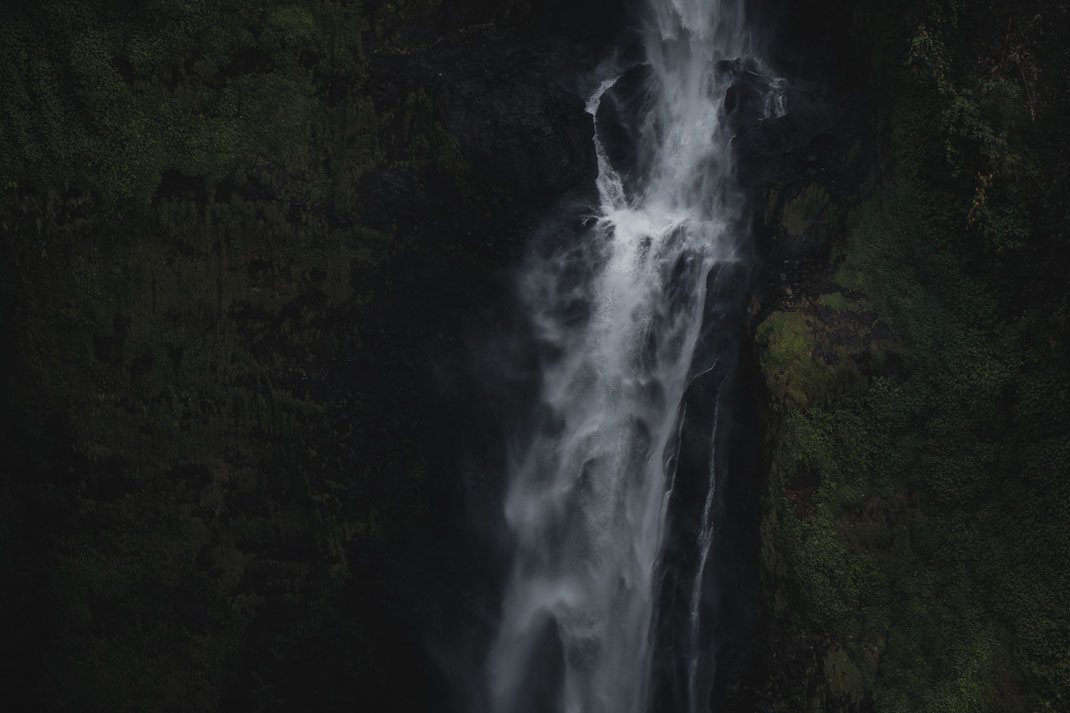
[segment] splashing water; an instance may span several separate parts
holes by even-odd
[[[639,713],[651,706],[651,640],[657,593],[655,581],[673,475],[667,464],[679,435],[683,397],[689,381],[707,298],[707,277],[716,265],[736,261],[739,245],[732,229],[739,215],[723,101],[732,78],[718,66],[752,53],[741,0],[650,0],[638,114],[630,132],[641,170],[632,175],[614,165],[600,129],[596,133],[599,203],[590,227],[579,241],[528,262],[520,289],[541,343],[547,345],[537,423],[513,461],[504,508],[506,521],[515,538],[515,553],[498,632],[487,662],[491,708],[497,713]],[[695,647],[700,636],[700,601],[712,533],[713,461],[712,455],[688,610]],[[586,108],[595,117],[620,76],[606,79],[591,96]],[[763,97],[765,114],[783,114],[783,101],[775,91]],[[688,687],[695,689],[697,659],[687,661]],[[693,690],[691,708],[701,709]]]

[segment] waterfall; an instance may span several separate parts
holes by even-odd
[[[733,180],[726,92],[745,73],[762,77],[746,28],[743,0],[650,0],[643,33],[646,58],[640,66],[619,68],[601,81],[586,106],[595,119],[599,201],[582,236],[529,258],[517,285],[541,346],[542,390],[527,437],[512,459],[503,511],[515,546],[497,633],[487,661],[490,708],[495,713],[640,713],[657,705],[651,671],[659,604],[659,565],[668,526],[688,386],[711,374],[722,382],[731,371],[704,347],[713,295],[711,275],[741,259],[740,200]],[[712,663],[697,652],[710,647],[703,639],[702,600],[713,530],[717,434],[710,433],[707,475],[699,484],[693,553],[682,589],[689,601],[675,603],[690,629],[677,651],[689,710],[706,710],[709,678],[698,670]],[[756,112],[782,112],[783,102],[769,94],[776,81],[767,79]],[[717,404],[710,428],[729,417]]]

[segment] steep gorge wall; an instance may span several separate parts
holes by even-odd
[[[796,125],[790,118],[736,139],[756,203],[756,232],[765,260],[765,281],[752,302],[750,326],[764,394],[766,480],[760,542],[768,627],[760,664],[736,690],[730,709],[891,711],[1062,710],[1068,703],[1070,512],[1065,505],[1070,488],[1070,373],[1067,369],[1067,148],[1067,10],[1061,3],[905,2],[794,5],[801,22],[788,21],[782,65],[793,78]],[[816,43],[824,25],[839,29]]]
[[[589,184],[594,172],[590,119],[567,83],[591,63],[613,25],[590,25],[586,3],[367,3],[362,10],[336,3],[203,3],[130,7],[46,1],[4,9],[2,32],[2,199],[3,473],[0,518],[3,605],[6,706],[23,710],[347,710],[375,701],[391,710],[429,709],[436,676],[424,654],[424,621],[445,598],[461,527],[457,443],[474,416],[464,395],[480,384],[467,353],[467,334],[507,317],[502,267],[515,254],[532,221],[562,195]]]
[[[452,577],[469,575],[449,544],[458,526],[457,440],[473,423],[464,394],[480,380],[466,364],[465,330],[508,317],[500,268],[555,197],[590,180],[590,121],[562,81],[605,56],[607,3],[366,3],[360,12],[338,4],[192,4],[109,14],[89,4],[48,2],[5,9],[2,32],[0,333],[5,337],[0,548],[8,703],[28,700],[47,710],[341,709],[378,698],[397,710],[427,709],[435,676],[423,658],[422,630]],[[1068,16],[1061,3],[901,2],[790,3],[782,10],[779,66],[794,79],[801,113],[779,134],[741,137],[742,171],[759,203],[756,231],[767,264],[749,321],[762,386],[768,457],[760,546],[768,630],[752,660],[720,693],[737,710],[1058,710],[1067,706],[1068,448],[1066,154]]]

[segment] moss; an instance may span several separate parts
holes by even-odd
[[[797,195],[786,202],[781,210],[780,224],[790,237],[797,238],[807,233],[814,220],[819,216],[829,203],[829,195],[823,187],[816,184],[810,184]]]
[[[848,299],[838,292],[832,292],[820,295],[817,300],[817,304],[839,311],[846,311],[850,308],[851,304]]]
[[[838,312],[866,312],[872,308],[870,301],[864,296],[859,293],[846,292],[842,289],[835,289],[834,291],[821,293],[814,302],[820,306],[829,308]]]
[[[940,710],[1019,695],[1031,690],[1020,669],[1012,675],[1014,693],[992,691],[987,685],[996,659],[1013,658],[1025,640],[1008,632],[987,635],[986,648],[959,656],[953,629],[942,614],[914,615],[941,600],[941,608],[964,613],[980,622],[1028,619],[1034,606],[1051,613],[1054,599],[1027,604],[1014,593],[1023,574],[1009,574],[1014,560],[1041,556],[1005,529],[1015,517],[1038,526],[1048,518],[1040,504],[1015,487],[997,486],[1009,468],[1055,473],[1028,456],[1011,460],[1000,456],[1012,441],[1024,436],[1021,405],[1014,416],[1000,410],[1001,395],[1032,379],[1013,365],[1029,351],[1016,329],[985,337],[963,324],[961,315],[994,319],[970,276],[955,270],[949,257],[929,254],[939,279],[923,285],[903,265],[904,236],[925,237],[925,227],[897,225],[902,216],[919,214],[904,203],[861,210],[868,218],[840,276],[852,275],[852,288],[866,287],[876,305],[903,327],[904,339],[873,339],[867,346],[870,368],[879,372],[900,361],[906,367],[903,383],[877,379],[867,390],[842,392],[828,401],[796,401],[808,408],[791,413],[778,428],[776,462],[785,475],[782,486],[789,495],[794,474],[813,471],[822,485],[809,497],[804,518],[787,504],[772,535],[800,610],[816,630],[836,632],[841,643],[872,633],[893,632],[887,658],[869,689],[883,707]],[[1054,649],[1037,643],[1028,659],[1057,661]],[[1046,548],[1066,548],[1062,535],[1045,535]],[[979,586],[994,594],[992,599],[976,600],[969,594]],[[815,349],[799,340],[780,340],[799,349]],[[842,313],[840,300],[817,300]],[[763,363],[763,370],[785,363],[784,357]],[[1048,412],[1064,419],[1065,403]],[[993,541],[1003,542],[1009,550],[992,551]],[[920,699],[908,691],[934,691]],[[1045,367],[1047,380],[1059,370]],[[998,613],[1003,596],[1009,609]],[[776,608],[786,608],[778,592]],[[798,328],[807,322],[798,317],[793,322]]]
[[[866,690],[863,673],[842,648],[835,646],[826,654],[823,666],[829,692],[843,705],[858,706],[862,703]]]
[[[872,312],[861,311],[866,299],[860,298],[853,304],[859,308],[822,313],[819,309],[829,307],[819,298],[813,304],[804,299],[788,310],[773,312],[756,328],[756,335],[762,370],[770,393],[777,401],[790,407],[825,404],[831,400],[866,387],[876,365],[881,368],[898,354],[898,342],[893,335],[888,333],[884,325],[874,320]],[[859,360],[875,349],[879,351],[883,361],[860,364]],[[826,295],[824,301],[839,304],[837,300]]]
[[[772,608],[797,642],[828,637],[823,678],[810,670],[783,684],[783,700],[815,695],[826,707],[868,705],[879,711],[1058,710],[1070,698],[1065,668],[1070,621],[1059,604],[1070,592],[1067,569],[1044,564],[1070,560],[1064,432],[1070,427],[1070,381],[1062,321],[1050,318],[1067,303],[1065,271],[1041,256],[1040,244],[1062,256],[1064,225],[1043,208],[1065,185],[1034,180],[1052,166],[1041,146],[1066,143],[1065,122],[1055,124],[1060,99],[1034,114],[1038,127],[1051,110],[1049,128],[1030,137],[1020,121],[1030,80],[1009,76],[1014,59],[988,73],[977,71],[978,47],[1030,46],[1040,57],[1048,41],[1004,15],[997,33],[993,3],[976,4],[954,22],[945,13],[954,3],[904,6],[901,20],[857,18],[886,39],[877,80],[884,118],[877,121],[885,174],[854,197],[855,206],[842,216],[825,215],[845,241],[833,248],[835,271],[812,307],[803,302],[775,307],[802,313],[789,323],[807,329],[810,339],[780,339],[797,350],[853,362],[867,378],[844,390],[824,390],[830,367],[821,365],[819,387],[788,409],[770,408],[770,513],[763,524],[763,557]],[[883,325],[853,347],[828,350],[826,334],[867,320],[870,313]],[[803,374],[811,365],[780,357],[762,360],[763,371],[788,366]],[[909,37],[927,44],[925,63],[908,64]],[[1056,96],[1053,54],[1048,65],[1031,64]],[[786,222],[797,232],[811,230],[799,211]],[[760,349],[772,344],[770,328],[758,332]]]
[[[441,191],[473,214],[501,189],[468,170],[464,153],[442,125],[429,92],[414,82],[409,101],[372,101],[375,86],[361,42],[383,24],[397,50],[418,50],[409,35],[437,31],[438,3],[392,3],[389,8],[333,3],[194,2],[149,4],[140,9],[48,0],[9,11],[0,23],[0,290],[4,360],[4,462],[1,535],[5,581],[20,582],[18,623],[8,641],[26,670],[12,699],[35,700],[46,709],[168,710],[278,710],[299,707],[317,690],[324,711],[390,695],[399,708],[419,709],[428,683],[410,669],[414,624],[406,603],[419,573],[389,569],[422,556],[412,532],[431,530],[430,492],[435,489],[425,411],[414,404],[420,373],[403,363],[424,343],[429,324],[464,299],[429,286],[440,312],[430,318],[411,291],[412,264],[433,265],[445,284],[461,259],[488,261],[458,237],[436,241],[377,219],[376,212],[405,213],[370,198],[401,175],[421,197]]]
[[[797,312],[776,312],[766,318],[758,328],[757,338],[763,347],[762,370],[766,377],[768,387],[778,398],[806,404],[806,388],[818,377],[811,357],[814,341],[806,322],[805,316]]]

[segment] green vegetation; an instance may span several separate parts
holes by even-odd
[[[1066,119],[1070,93],[1065,76],[1067,13],[1058,3],[1037,2],[1012,8],[983,2],[907,3],[855,15],[859,36],[874,41],[874,92],[881,117],[876,129],[889,163],[883,176],[842,221],[837,270],[814,303],[788,298],[757,327],[756,335],[769,394],[771,472],[762,551],[782,649],[792,650],[791,640],[817,642],[801,677],[773,681],[770,695],[782,710],[967,711],[1058,711],[1070,705],[1070,468],[1070,376],[1067,179],[1061,163],[1070,142]],[[829,330],[828,321],[871,309],[891,330],[874,330],[867,348],[845,350],[860,378],[831,394],[822,340],[846,345],[845,331]],[[812,202],[782,212],[784,229],[805,225],[820,208]]]
[[[438,3],[251,2],[115,3],[48,0],[7,6],[0,14],[0,330],[3,336],[0,546],[5,661],[16,661],[0,708],[36,701],[34,710],[339,710],[390,696],[398,708],[426,708],[427,676],[409,658],[423,646],[406,597],[416,581],[412,532],[430,520],[426,419],[413,405],[413,343],[428,332],[401,270],[418,250],[427,263],[486,260],[488,238],[453,232],[437,243],[397,227],[405,206],[383,206],[374,196],[386,180],[402,181],[418,206],[432,190],[477,209],[501,188],[478,183],[419,82],[374,101],[368,41],[382,58],[408,54],[441,34]],[[489,20],[513,11],[506,6],[483,15],[465,3],[457,11]]]
[[[767,318],[759,327],[758,336],[759,342],[764,346],[761,362],[762,371],[769,383],[770,389],[780,393],[781,397],[805,404],[807,387],[818,378],[820,369],[812,360],[813,340],[802,313],[795,312],[783,313],[777,312]]]
[[[799,195],[788,201],[784,206],[781,213],[781,226],[789,236],[797,238],[803,235],[809,228],[812,220],[818,217],[829,201],[828,193],[821,186],[810,184]]]
[[[389,696],[393,709],[428,709],[426,676],[409,658],[423,646],[406,605],[419,576],[409,556],[436,513],[426,419],[414,400],[411,342],[427,340],[430,304],[413,300],[412,260],[493,271],[487,236],[444,227],[436,244],[403,224],[413,216],[376,204],[392,185],[415,205],[461,202],[475,214],[509,205],[471,169],[425,87],[401,80],[376,94],[369,61],[419,55],[465,22],[522,22],[539,14],[532,3],[453,2],[449,20],[438,0],[373,3],[212,1],[138,3],[43,0],[10,4],[0,13],[0,331],[2,336],[0,560],[6,669],[5,710],[33,700],[41,710],[340,710]],[[834,239],[832,274],[752,314],[768,402],[770,477],[761,545],[779,647],[796,666],[773,665],[767,695],[782,710],[1059,712],[1070,707],[1070,261],[1067,15],[1063,2],[905,1],[857,4],[851,56],[864,57],[879,150],[866,186],[850,200],[816,182],[770,194],[766,221],[796,244]],[[867,150],[855,142],[838,163],[855,167]]]

